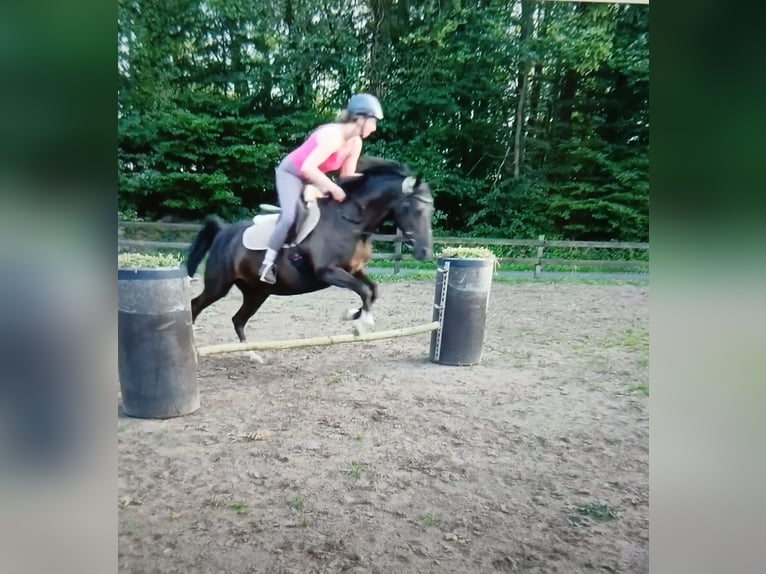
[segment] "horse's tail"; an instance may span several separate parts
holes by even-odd
[[[222,230],[223,226],[220,220],[214,216],[208,216],[205,221],[203,227],[199,232],[190,247],[187,259],[186,266],[189,277],[193,277],[199,265],[212,245],[213,242],[218,233]]]

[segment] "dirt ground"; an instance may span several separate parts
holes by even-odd
[[[119,571],[145,573],[483,572],[649,572],[648,444],[648,286],[495,282],[492,289],[482,364],[471,367],[436,366],[428,361],[430,334],[392,340],[263,353],[264,365],[239,354],[200,358],[201,409],[192,415],[168,420],[119,419]],[[248,326],[249,340],[293,338],[350,332],[350,325],[339,318],[343,310],[358,303],[352,293],[333,288],[316,294],[268,300]],[[430,322],[434,283],[381,284],[381,298],[375,306],[376,329],[381,330]],[[195,335],[199,345],[236,341],[230,318],[239,306],[240,294],[236,289],[201,315]]]

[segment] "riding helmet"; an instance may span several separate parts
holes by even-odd
[[[353,116],[358,116],[373,117],[379,120],[383,120],[383,112],[382,107],[377,97],[367,93],[360,93],[350,97],[347,107],[348,113]]]

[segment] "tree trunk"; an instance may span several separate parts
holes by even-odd
[[[409,0],[398,0],[397,7],[397,17],[395,29],[392,32],[392,40],[397,45],[401,37],[406,35],[409,31]]]
[[[519,89],[518,105],[516,111],[515,127],[514,146],[513,169],[513,178],[518,179],[520,175],[520,168],[522,153],[521,149],[522,141],[522,132],[524,129],[524,117],[525,97],[527,89],[527,75],[525,74],[521,79],[521,85]]]
[[[368,5],[371,12],[371,19],[369,23],[371,37],[370,41],[369,66],[367,75],[369,79],[369,84],[368,89],[374,93],[380,96],[383,75],[381,68],[383,64],[386,40],[385,39],[385,30],[386,0],[368,0]]]
[[[523,55],[519,64],[518,84],[518,101],[516,109],[514,127],[515,126],[513,168],[513,178],[517,179],[520,175],[523,153],[524,133],[526,125],[526,116],[525,112],[528,88],[528,78],[533,64],[529,55],[529,46],[532,35],[534,7],[533,3],[521,1],[521,25],[520,38]]]
[[[579,73],[575,70],[570,68],[565,71],[561,80],[561,85],[559,99],[559,110],[557,116],[560,121],[569,129],[579,80]]]
[[[236,96],[241,100],[245,98],[249,95],[249,87],[245,78],[245,71],[243,61],[243,38],[239,31],[239,22],[229,22],[231,65],[231,72]]]

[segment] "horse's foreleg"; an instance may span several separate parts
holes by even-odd
[[[232,318],[235,331],[241,343],[246,343],[245,326],[248,321],[257,311],[269,296],[269,293],[257,288],[250,288],[238,285],[243,295],[243,302],[240,308]],[[263,364],[262,358],[251,350],[248,354],[250,358]]]
[[[378,285],[370,279],[363,271],[358,271],[352,274],[352,276],[362,281],[370,288],[372,293],[370,303],[372,306],[378,298]],[[346,311],[343,318],[347,320],[356,320],[360,318],[363,309],[361,308],[353,308]]]
[[[370,309],[373,299],[375,289],[363,280],[340,268],[334,267],[320,270],[317,274],[319,279],[331,285],[352,290],[359,295],[362,302],[362,306],[358,316],[354,322],[354,331],[358,334],[365,332],[374,326],[374,320]]]
[[[374,304],[378,297],[378,288],[377,284],[370,279],[363,271],[359,271],[353,276],[363,281],[370,288],[372,293],[371,300],[371,304]]]

